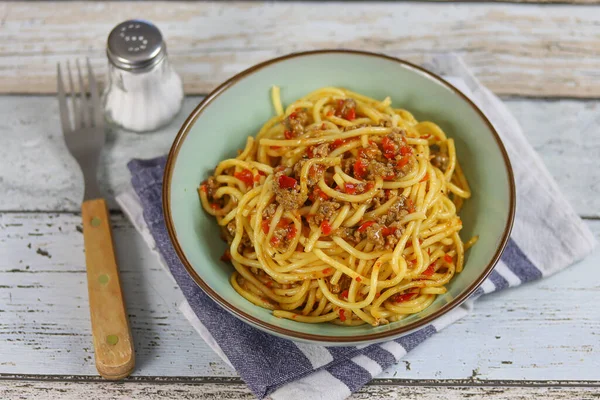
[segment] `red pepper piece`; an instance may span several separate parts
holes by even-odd
[[[248,187],[253,187],[254,177],[251,171],[247,169],[243,170],[235,173],[234,176],[238,179],[242,181]]]
[[[412,154],[412,148],[408,146],[402,146],[400,149],[400,154],[404,156],[407,155]]]
[[[433,275],[435,271],[435,263],[433,263],[428,266],[428,268],[421,274],[428,277],[429,277]]]
[[[398,160],[396,164],[397,168],[401,168],[408,164],[409,160],[409,158],[408,156],[404,156],[399,160]]]
[[[321,223],[321,230],[323,234],[328,235],[332,232],[332,228],[328,221],[326,220]]]
[[[345,120],[346,119],[350,121],[353,121],[356,117],[356,113],[354,108],[352,108],[348,110],[345,116]]]
[[[449,255],[448,254],[444,255],[444,261],[448,263],[452,263],[453,262],[453,258]]]
[[[398,294],[391,297],[391,300],[394,302],[399,303],[409,301],[416,297],[417,295],[417,293],[407,293],[403,294]]]
[[[330,145],[331,150],[333,150],[347,143],[349,141],[341,139],[335,139]]]
[[[205,193],[207,193],[207,186],[206,184],[202,184],[200,187],[201,190]]]
[[[289,177],[285,175],[281,175],[283,176],[280,176],[278,182],[280,187],[284,189],[292,189],[296,187],[297,183],[296,179]]]
[[[388,236],[392,234],[396,231],[396,228],[383,227],[382,229],[382,233],[384,237]]]
[[[382,140],[382,145],[384,152],[384,156],[389,159],[391,159],[395,157],[397,153],[396,145],[395,144],[391,139],[386,136]]]
[[[339,316],[341,322],[342,320],[342,322],[346,321],[345,311],[344,309],[340,309],[339,312]]]
[[[340,295],[341,298],[346,299],[348,298],[349,293],[347,289],[343,291],[342,291]]]
[[[266,220],[263,220],[262,223],[262,229],[266,236],[267,233],[268,234],[270,226],[270,221]]]
[[[285,130],[284,133],[284,137],[289,140],[293,138],[293,132],[289,130]]]
[[[291,225],[288,227],[288,231],[286,235],[286,239],[289,240],[293,240],[296,235],[297,231],[295,225]]]
[[[231,261],[232,258],[229,250],[226,250],[221,257],[221,261],[227,262]]]
[[[407,199],[406,202],[407,210],[411,213],[415,212],[415,208],[412,199]]]
[[[365,161],[361,159],[357,159],[355,163],[354,164],[354,173],[355,177],[359,178],[363,178],[366,175],[367,171],[367,165]]]
[[[351,183],[345,183],[345,187],[344,188],[346,193],[352,195],[356,193],[356,185]]]
[[[361,232],[365,231],[368,227],[373,225],[376,222],[374,221],[367,221],[360,225],[360,227],[358,229],[359,232]]]

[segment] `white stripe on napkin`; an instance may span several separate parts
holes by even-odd
[[[499,273],[503,278],[505,278],[509,285],[509,287],[512,287],[520,285],[522,283],[520,278],[513,272],[512,272],[502,260],[500,260],[495,267],[495,271]]]
[[[316,346],[299,342],[293,342],[296,346],[307,358],[311,363],[313,368],[316,369],[321,367],[333,361],[333,356],[327,349],[320,346]]]
[[[379,345],[381,348],[387,351],[394,356],[395,360],[397,361],[401,359],[407,353],[403,346],[398,343],[394,341],[390,341]]]
[[[320,370],[296,381],[289,383],[274,391],[271,395],[273,400],[307,399],[314,400],[341,400],[345,399],[351,395],[350,389],[341,381],[325,370]]]
[[[359,355],[352,358],[351,361],[352,361],[367,371],[374,377],[380,374],[382,370],[381,366],[376,362],[368,357],[364,355]]]

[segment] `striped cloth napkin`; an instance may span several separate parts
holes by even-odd
[[[274,399],[345,399],[429,337],[470,312],[474,300],[482,295],[548,276],[565,268],[589,254],[595,245],[595,239],[563,196],[539,157],[525,138],[518,123],[499,99],[479,83],[458,57],[451,55],[435,56],[425,67],[443,76],[470,97],[485,113],[497,129],[506,147],[512,162],[517,186],[517,211],[511,238],[501,260],[489,277],[467,302],[419,331],[399,339],[376,345],[353,347],[326,347],[297,343],[272,336],[247,325],[220,308],[190,278],[174,251],[167,233],[161,207],[161,191],[165,157],[148,160],[132,160],[128,166],[131,172],[133,189],[118,196],[118,202],[151,248],[155,250],[178,284],[187,300],[179,307],[208,345],[236,370],[258,398],[270,396]]]

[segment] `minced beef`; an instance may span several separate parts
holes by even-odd
[[[370,160],[367,167],[367,173],[365,177],[368,180],[374,180],[378,177],[381,177],[385,180],[393,180],[397,178],[402,176],[396,172],[394,163],[388,162],[382,162],[375,160]]]
[[[338,202],[332,201],[323,201],[317,210],[315,215],[309,218],[310,222],[318,226],[325,220],[331,222],[332,217],[337,213],[337,210],[342,206]]]
[[[374,223],[362,231],[356,230],[354,236],[357,242],[358,242],[366,238],[368,242],[374,245],[376,249],[384,247],[385,243],[384,237],[382,233],[382,226],[377,223]]]
[[[234,219],[233,221],[229,222],[226,227],[227,231],[231,238],[228,240],[228,243],[232,243],[231,242],[235,236],[236,227],[236,223]],[[249,237],[245,231],[244,229],[243,233],[242,238],[240,242],[240,246],[245,247],[252,247],[252,243]]]
[[[389,250],[392,250],[396,245],[404,232],[404,229],[401,227],[396,223],[394,223],[388,228],[396,228],[391,234],[385,237],[385,243],[384,247]]]
[[[404,137],[406,136],[406,132],[405,131],[398,128],[393,128],[391,133],[386,136],[393,141],[398,147],[400,147],[406,144]]]
[[[342,159],[341,166],[342,169],[346,174],[351,175],[353,170],[353,166],[356,160],[354,157],[349,157],[351,158],[346,158]]]
[[[372,206],[376,207],[376,208],[381,206],[386,201],[385,194],[383,190],[378,190],[372,199]]]
[[[336,116],[339,116],[344,117],[349,114],[347,113],[351,110],[356,109],[356,101],[353,99],[349,98],[344,100],[343,101],[336,109]]]
[[[303,206],[303,205],[308,198],[300,193],[300,185],[296,184],[294,188],[282,188],[279,183],[280,177],[286,174],[282,171],[275,173],[275,177],[273,187],[276,197],[276,202],[284,207],[285,210],[290,211],[295,210]]]
[[[382,215],[379,220],[381,224],[389,225],[399,220],[403,217],[407,215],[408,213],[406,209],[404,209],[405,204],[405,200],[406,200],[404,196],[399,196],[392,204],[388,210],[386,214]]]
[[[205,182],[207,196],[210,201],[212,201],[214,197],[214,195],[219,186],[214,176],[210,176]]]
[[[325,143],[323,144],[322,144],[312,148],[312,158],[322,158],[327,157],[330,151],[329,147],[329,143]]]
[[[304,130],[305,126],[309,124],[309,116],[307,112],[303,110],[299,110],[290,114],[283,122],[288,131],[291,132],[292,137],[297,137],[304,134]]]
[[[276,204],[272,203],[271,203],[263,210],[262,217],[263,220],[270,220],[275,213],[277,208]]]
[[[355,228],[349,227],[340,227],[335,231],[334,235],[338,236],[347,241],[355,244],[358,243],[354,235],[355,231]]]
[[[442,171],[444,171],[447,169],[449,160],[448,156],[444,153],[443,153],[438,145],[430,146],[431,159],[431,163]]]
[[[313,165],[310,169],[307,175],[307,185],[309,188],[317,184],[323,175],[325,170],[325,167],[321,165]],[[301,171],[306,161],[307,160],[301,160],[294,164],[293,171],[293,176],[298,180],[300,179]]]
[[[370,143],[369,146],[360,149],[359,152],[359,156],[362,158],[369,160],[375,160],[381,158],[382,154],[382,153],[376,143]]]
[[[348,290],[352,281],[352,278],[344,274],[340,279],[337,284],[331,284],[328,280],[328,285],[329,289],[332,293],[337,294],[344,292],[346,290]]]

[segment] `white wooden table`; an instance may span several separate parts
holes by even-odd
[[[343,47],[381,51],[419,62],[425,54],[446,51],[460,53],[484,83],[504,98],[563,191],[592,230],[600,238],[600,7],[593,0],[554,5],[502,3],[303,3],[156,3],[134,2],[0,3],[0,398],[189,398],[253,398],[243,382],[206,346],[176,308],[183,297],[114,203],[114,195],[128,185],[127,161],[132,158],[164,155],[184,117],[213,86],[238,71],[273,56],[304,49]],[[600,250],[567,271],[545,280],[484,298],[477,303],[475,312],[425,343],[353,397],[424,399],[445,398],[591,398],[600,396]],[[111,28],[121,20],[139,16],[156,22],[166,36],[172,61],[183,76],[189,96],[181,114],[167,129],[144,135],[112,131],[102,158],[100,181],[113,209],[112,222],[137,354],[136,373],[124,383],[108,383],[97,377],[91,342],[79,206],[83,191],[80,175],[67,152],[60,132],[55,95],[55,63],[88,55],[98,72],[105,72],[104,41]]]

